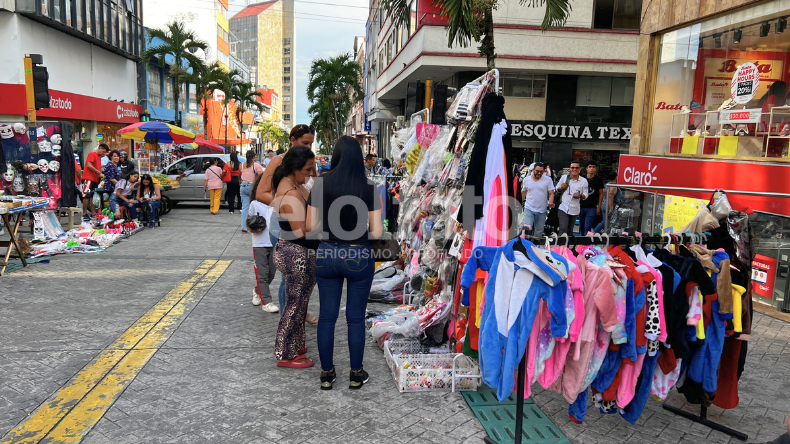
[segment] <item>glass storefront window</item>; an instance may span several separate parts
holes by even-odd
[[[546,90],[546,75],[519,74],[515,73],[506,73],[503,77],[503,96],[508,97],[533,98],[544,98]]]
[[[108,145],[112,151],[112,149],[124,150],[131,154],[131,141],[128,139],[124,139],[116,133],[127,125],[123,124],[97,123],[97,129],[99,133],[103,134],[104,138],[101,142]]]
[[[757,158],[787,158],[790,139],[790,107],[786,107],[788,94],[790,43],[790,30],[786,30],[789,4],[786,0],[774,0],[661,35],[658,70],[652,112],[652,128],[650,134],[649,151],[655,153]],[[742,85],[740,92],[730,89],[735,73],[742,65],[747,74],[736,85]],[[748,109],[749,113],[729,113],[733,109]],[[681,112],[683,106],[690,107],[690,113]],[[723,106],[734,98],[738,102]]]

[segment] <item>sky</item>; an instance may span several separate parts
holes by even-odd
[[[364,36],[369,4],[369,0],[295,0],[296,42],[296,101],[297,114],[294,123],[309,123],[310,119],[307,110],[310,104],[307,99],[306,90],[309,70],[312,60],[319,58],[326,58],[353,51],[354,36]],[[242,9],[247,4],[247,0],[229,0],[229,12],[231,17]],[[250,0],[249,3],[258,3],[254,0]]]

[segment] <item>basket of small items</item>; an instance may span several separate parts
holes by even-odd
[[[462,354],[452,353],[425,353],[429,350],[415,339],[399,339],[385,342],[384,352],[386,360],[391,370],[396,384],[401,392],[437,391],[448,390],[472,391],[477,390],[481,380],[479,366],[475,360]]]

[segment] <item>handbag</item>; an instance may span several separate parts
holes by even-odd
[[[384,232],[381,238],[372,241],[372,247],[374,251],[374,258],[378,261],[393,261],[399,259],[402,254],[400,243],[395,238],[392,233]]]
[[[221,178],[221,179],[223,183],[227,183],[231,182],[231,175],[230,171],[223,169],[223,174]]]
[[[267,221],[265,217],[260,215],[254,214],[250,214],[246,221],[246,225],[249,231],[253,233],[259,233],[264,231],[267,227]]]

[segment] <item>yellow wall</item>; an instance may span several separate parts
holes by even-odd
[[[262,13],[258,15],[258,84],[274,90],[280,96],[278,100],[282,102],[282,75],[283,68],[282,60],[283,56],[282,51],[282,2],[277,2]],[[279,116],[281,103],[274,107],[274,113]]]
[[[225,17],[224,18],[218,10],[216,13],[217,18],[217,22],[220,26],[221,28],[227,32],[229,32],[229,22]]]
[[[505,103],[504,110],[509,120],[530,120],[541,121],[545,120],[546,108],[546,99],[525,98],[505,97]]]

